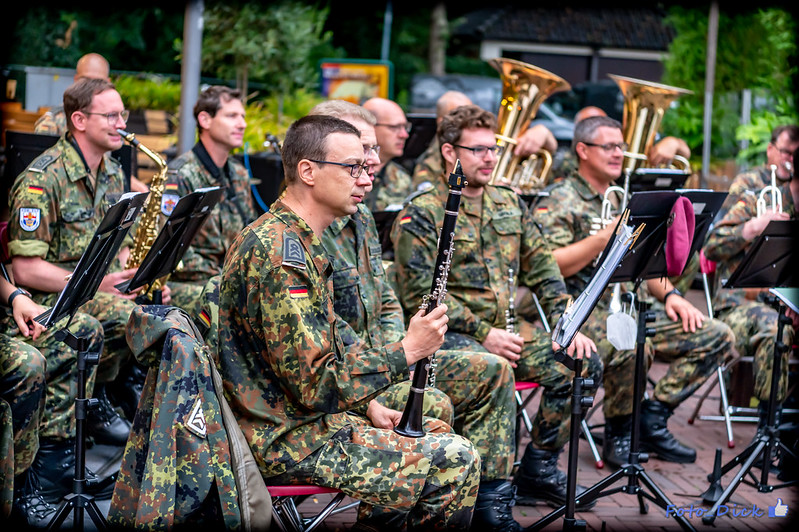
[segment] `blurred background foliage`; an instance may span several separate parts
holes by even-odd
[[[284,0],[278,1],[204,0],[202,83],[224,83],[238,86],[247,93],[250,146],[261,145],[264,131],[282,135],[288,123],[302,115],[318,100],[318,62],[323,58],[380,59],[387,1],[354,5],[350,0]],[[146,0],[122,6],[74,0],[70,3],[47,1],[9,7],[10,16],[3,21],[9,32],[1,32],[5,51],[4,63],[73,68],[78,57],[94,50],[107,57],[128,107],[157,108],[176,113],[179,102],[179,77],[185,3]],[[796,121],[796,23],[793,14],[782,8],[752,5],[732,10],[723,2],[719,21],[712,132],[712,158],[721,159],[738,158],[738,163],[757,164],[773,126]],[[666,113],[661,133],[683,137],[689,144],[696,159],[701,154],[708,17],[708,2],[666,6],[676,36],[664,61],[663,83],[689,89],[695,94],[680,98],[675,108]],[[431,16],[436,2],[393,2],[389,60],[394,64],[394,99],[407,107],[412,76],[430,71]],[[450,37],[446,42],[446,72],[496,77],[496,72],[480,58],[478,44]],[[474,6],[467,3],[445,2],[449,33]],[[751,121],[740,125],[742,89],[751,89],[753,97]],[[745,150],[739,147],[742,140],[749,141]]]

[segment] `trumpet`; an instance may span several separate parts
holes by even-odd
[[[760,217],[768,212],[781,213],[783,209],[782,200],[782,195],[777,185],[776,175],[777,165],[771,165],[771,184],[763,188],[760,193],[757,202],[757,217]],[[771,200],[769,205],[768,200],[769,196]]]

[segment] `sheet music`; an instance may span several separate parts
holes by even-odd
[[[622,223],[616,233],[615,238],[605,259],[597,269],[585,289],[573,304],[568,307],[559,320],[553,332],[552,340],[562,347],[567,347],[588,317],[607,286],[611,276],[640,231],[641,226],[634,230],[631,226]]]

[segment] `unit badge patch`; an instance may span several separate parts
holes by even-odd
[[[179,199],[179,196],[174,194],[163,194],[161,201],[161,211],[165,216],[169,216],[172,214],[173,210]]]
[[[19,222],[21,228],[25,231],[31,232],[36,230],[39,227],[41,219],[41,212],[39,208],[20,208]]]

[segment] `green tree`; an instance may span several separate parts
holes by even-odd
[[[230,3],[215,2],[207,7],[204,16],[203,45],[203,67],[223,79],[236,79],[237,87],[247,94],[249,80],[260,82],[281,100],[295,90],[316,88],[318,81],[317,66],[313,61],[319,50],[329,43],[331,34],[322,30],[328,10],[296,2],[284,1],[276,4],[264,5],[258,2]]]
[[[796,120],[796,104],[792,92],[792,80],[796,73],[796,26],[789,13],[780,9],[770,8],[719,14],[718,37],[714,84],[714,102],[712,114],[711,154],[714,159],[729,159],[738,152],[736,141],[745,138],[752,142],[749,154],[761,154],[771,129],[775,125]],[[665,114],[663,131],[684,138],[694,154],[699,153],[703,142],[703,120],[708,24],[708,11],[673,6],[666,21],[675,28],[676,35],[669,48],[669,57],[664,63],[663,83],[693,90],[694,95],[680,97],[677,108]],[[741,91],[751,89],[764,104],[754,110],[751,123],[740,125]]]

